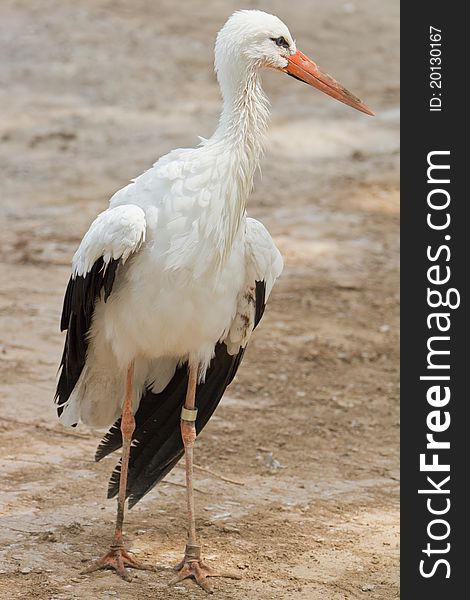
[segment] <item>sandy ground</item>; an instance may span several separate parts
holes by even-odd
[[[62,344],[58,323],[72,253],[96,212],[104,209],[111,194],[173,147],[197,144],[196,135],[209,136],[217,121],[220,104],[211,62],[214,35],[234,8],[261,7],[284,17],[301,48],[378,111],[375,120],[359,114],[280,74],[268,73],[263,81],[272,101],[272,121],[263,172],[250,203],[250,214],[264,221],[284,254],[286,267],[233,385],[197,444],[196,463],[243,485],[228,482],[201,470],[197,472],[198,529],[208,561],[239,572],[241,581],[215,580],[216,598],[240,600],[294,599],[298,600],[389,599],[398,597],[398,132],[398,9],[396,0],[259,2],[138,0],[3,0],[0,6],[0,162],[1,166],[0,443],[1,479],[0,598],[68,599],[204,598],[206,594],[189,581],[169,589],[170,567],[180,559],[185,540],[183,470],[179,468],[127,515],[126,540],[138,558],[163,569],[138,573],[130,584],[110,572],[79,575],[85,563],[104,552],[112,533],[115,503],[106,500],[106,483],[117,457],[95,464],[92,455],[102,432],[82,427],[70,431],[57,424],[52,399]]]

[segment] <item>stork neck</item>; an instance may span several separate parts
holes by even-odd
[[[225,73],[223,77],[219,71],[219,78],[224,104],[218,127],[212,137],[203,143],[205,150],[210,158],[209,164],[214,177],[213,182],[218,191],[212,195],[205,219],[205,239],[211,239],[211,248],[218,248],[214,256],[216,271],[220,272],[228,257],[239,234],[244,217],[247,199],[252,189],[254,174],[258,166],[263,146],[263,140],[268,118],[268,102],[263,93],[256,70],[245,69],[238,72],[233,70]]]
[[[269,113],[267,99],[262,90],[257,69],[244,68],[240,73],[232,71],[222,76],[219,72],[219,78],[224,104],[218,127],[208,144],[217,151],[218,156],[219,172],[225,172],[223,202],[220,211],[221,222],[225,223],[223,259],[227,256],[231,249],[244,215],[248,197],[252,189],[254,176],[261,157]]]
[[[223,99],[223,110],[219,121],[219,125],[213,137],[214,141],[225,143],[234,151],[238,152],[240,158],[244,156],[253,164],[253,174],[257,167],[262,151],[269,113],[268,108],[268,101],[262,89],[257,68],[244,68],[241,73],[232,72],[226,76],[219,76],[220,85]]]

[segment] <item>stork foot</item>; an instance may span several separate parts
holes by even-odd
[[[120,577],[129,582],[132,580],[132,579],[125,567],[143,570],[152,570],[151,566],[141,564],[137,561],[121,546],[115,546],[113,545],[107,553],[87,568],[80,573],[83,574],[87,574],[106,568],[114,569]]]
[[[240,575],[230,572],[219,571],[205,564],[200,557],[200,547],[187,545],[184,559],[174,568],[178,573],[176,577],[171,581],[169,585],[175,584],[188,578],[193,578],[200,587],[204,589],[207,593],[212,594],[213,590],[208,581],[208,577],[222,577],[234,579],[241,579]]]

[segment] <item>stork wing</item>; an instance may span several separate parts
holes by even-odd
[[[59,417],[78,380],[85,364],[88,341],[87,337],[92,321],[96,301],[101,297],[106,302],[111,292],[119,265],[125,262],[131,254],[138,250],[145,238],[146,224],[144,212],[135,205],[123,205],[103,211],[94,221],[85,235],[72,261],[72,274],[66,290],[61,320],[61,331],[67,330],[65,344],[60,367],[60,373],[55,397]]]
[[[214,355],[203,383],[198,384],[196,392],[196,405],[198,409],[196,428],[198,435],[206,424],[218,405],[226,388],[234,378],[243,356],[248,339],[262,317],[267,299],[275,280],[282,270],[282,258],[265,228],[255,220],[247,219],[246,271],[247,275],[246,288],[240,293],[237,311],[231,326],[225,335],[216,345]],[[185,398],[188,381],[188,364],[179,366],[170,382],[161,393],[153,393],[149,388],[143,395],[135,418],[136,424],[130,458],[127,493],[130,508],[134,505],[173,469],[184,453],[180,430],[180,414]],[[122,443],[119,419],[110,430],[97,449],[96,461],[121,447]],[[120,474],[120,464],[118,464],[111,477],[108,490],[108,497],[113,497],[118,493]]]
[[[238,297],[237,311],[227,334],[224,338],[229,354],[237,354],[239,349],[245,347],[254,329],[261,317],[275,281],[282,271],[283,265],[283,260],[270,235],[262,223],[252,218],[247,218],[246,223],[246,278],[245,287]],[[258,285],[255,286],[255,282],[263,282],[263,296],[262,303],[259,297],[260,290]]]

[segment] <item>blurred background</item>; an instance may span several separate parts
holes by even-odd
[[[288,25],[299,48],[375,110],[378,116],[369,118],[280,73],[266,73],[262,81],[272,103],[272,118],[262,171],[249,204],[249,214],[264,221],[284,255],[286,266],[234,383],[198,442],[195,462],[206,470],[196,472],[198,522],[206,556],[241,573],[241,582],[215,581],[219,598],[335,600],[353,598],[390,599],[398,597],[398,199],[399,8],[397,0],[185,1],[149,0],[1,0],[0,9],[0,165],[1,172],[0,353],[0,514],[0,598],[70,599],[77,598],[204,598],[204,593],[189,581],[168,590],[169,571],[139,573],[131,585],[109,572],[80,576],[83,562],[103,554],[114,519],[115,504],[106,500],[107,480],[117,457],[95,464],[92,457],[102,432],[83,427],[68,431],[57,423],[52,400],[63,340],[58,330],[63,294],[69,276],[71,257],[92,219],[107,206],[109,196],[174,147],[193,146],[214,131],[221,105],[212,63],[215,35],[234,9],[258,8],[278,15]],[[126,517],[128,542],[140,560],[168,566],[178,561],[184,546],[184,470],[178,467]]]

